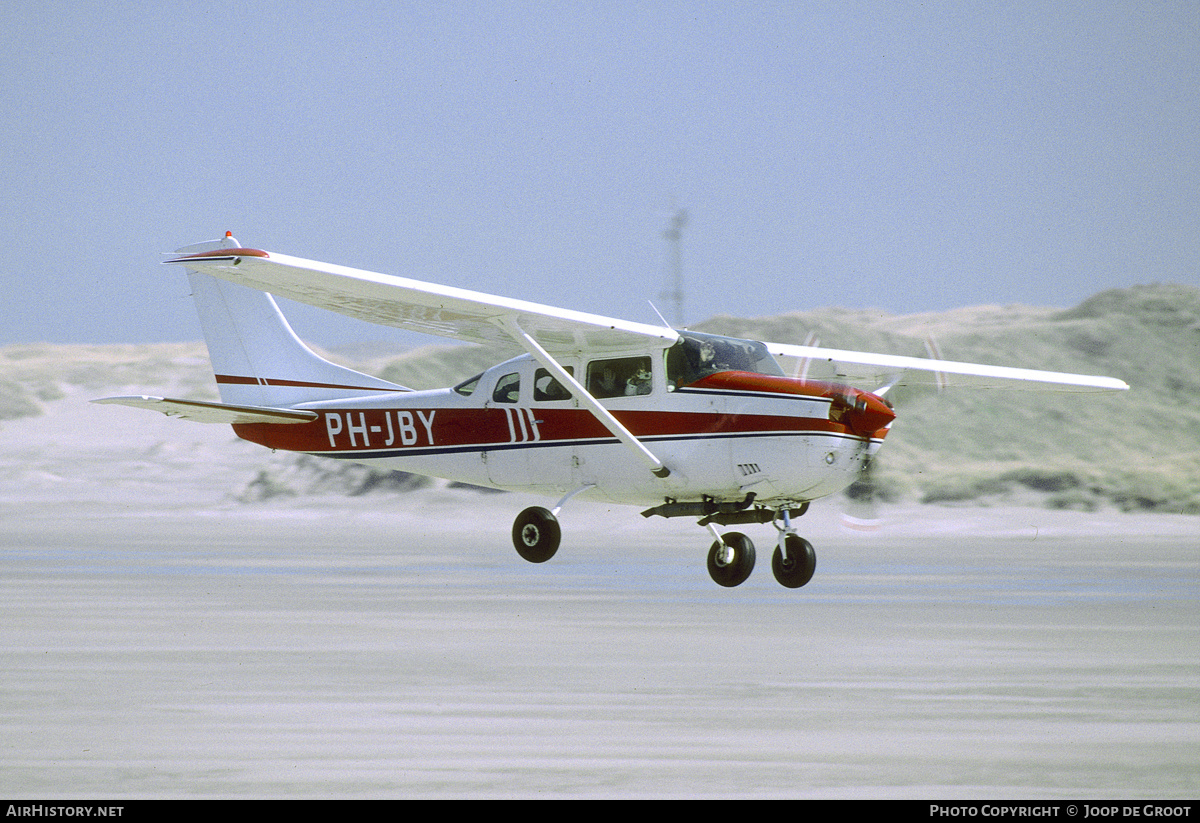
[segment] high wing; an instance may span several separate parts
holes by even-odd
[[[512,323],[531,336],[551,355],[558,356],[628,349],[651,340],[669,345],[679,338],[670,328],[641,324],[456,288],[253,249],[226,248],[173,258],[164,262],[178,264],[256,289],[366,321],[480,344],[512,346]]]
[[[922,386],[1019,389],[1068,392],[1122,391],[1130,389],[1127,383],[1115,378],[911,357],[797,345],[765,343],[772,355],[833,364],[836,378],[852,381],[876,381],[876,385],[885,384],[888,389],[898,386]]]
[[[553,357],[630,349],[651,342],[670,346],[680,335],[670,328],[626,321],[254,249],[233,247],[182,255],[166,261],[263,291],[374,323],[488,345],[511,346],[513,342],[531,352],[557,374]],[[1020,388],[1062,391],[1116,391],[1129,389],[1124,381],[1111,378],[798,345],[766,343],[772,355],[833,364],[835,378],[885,385],[885,389],[903,385],[961,385],[976,388]]]

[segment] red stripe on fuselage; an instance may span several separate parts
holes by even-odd
[[[240,424],[233,427],[239,437],[270,448],[304,452],[344,452],[413,449],[478,447],[482,449],[526,443],[550,446],[570,442],[612,440],[612,434],[587,410],[511,406],[482,409],[359,409],[321,410],[319,419],[311,423],[290,425]],[[781,415],[646,411],[615,411],[615,416],[638,438],[824,433],[855,436],[847,426],[827,419]]]
[[[828,399],[832,405],[830,418],[847,425],[852,433],[881,439],[895,417],[894,409],[881,396],[844,384],[746,372],[731,371],[712,374],[688,385],[686,389],[728,392],[752,392],[761,394],[800,395]]]

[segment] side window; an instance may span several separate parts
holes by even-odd
[[[651,358],[646,356],[591,361],[588,366],[587,389],[596,398],[643,395],[650,394],[652,386]]]
[[[557,401],[570,399],[571,393],[564,387],[545,368],[538,368],[535,374],[534,381],[533,399],[537,402]],[[569,366],[564,369],[573,377],[575,368]]]
[[[492,395],[493,401],[503,403],[517,403],[519,399],[520,381],[520,377],[518,373],[513,373],[502,376],[498,381]]]

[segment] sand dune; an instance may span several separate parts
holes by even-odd
[[[1104,293],[1068,311],[1019,306],[983,306],[906,317],[834,308],[756,320],[716,318],[703,328],[771,340],[801,340],[812,331],[825,345],[919,355],[932,337],[946,358],[1118,376],[1133,385],[1129,393],[1078,396],[1010,391],[952,391],[899,396],[900,416],[878,461],[877,481],[881,494],[892,503],[1018,504],[1087,511],[1106,509],[1200,514],[1200,364],[1200,289],[1162,284]],[[204,346],[198,343],[137,346],[16,346],[0,349],[0,439],[14,463],[13,474],[48,483],[58,463],[100,464],[96,472],[66,471],[78,484],[90,477],[147,477],[168,469],[177,484],[205,483],[237,496],[250,481],[286,493],[356,491],[364,486],[361,470],[297,463],[293,457],[249,453],[227,433],[116,408],[90,409],[85,400],[101,395],[145,393],[216,400]],[[452,384],[504,355],[474,347],[435,345],[399,356],[355,350],[350,365],[417,388]],[[114,460],[132,460],[129,471],[115,470]]]

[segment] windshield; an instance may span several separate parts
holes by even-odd
[[[710,374],[725,371],[742,371],[768,375],[783,376],[783,371],[762,343],[753,341],[687,331],[681,333],[680,340],[667,351],[667,378],[670,385],[676,387],[688,385]]]

